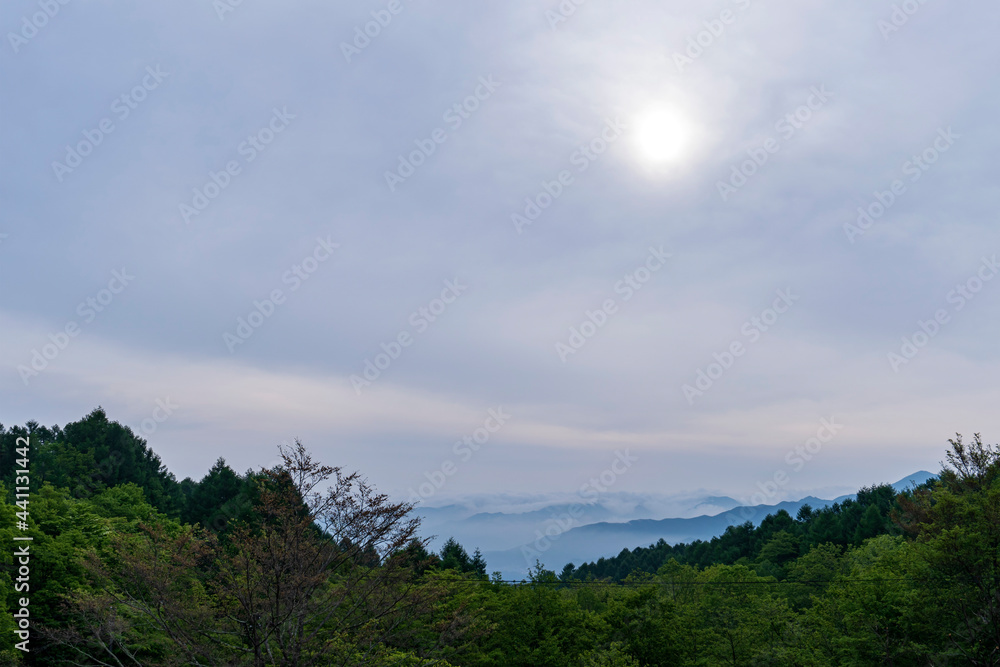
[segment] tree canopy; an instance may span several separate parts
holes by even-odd
[[[670,546],[665,541],[555,572],[538,562],[524,582],[506,582],[493,575],[478,548],[471,554],[453,537],[433,554],[408,503],[393,502],[358,474],[318,463],[301,442],[282,449],[277,466],[239,474],[220,458],[201,479],[177,482],[145,442],[98,410],[66,427],[0,427],[0,458],[5,464],[0,496],[0,539],[31,536],[31,590],[17,592],[13,554],[8,549],[0,575],[0,661],[8,665],[407,665],[429,667],[719,665],[1000,665],[1000,448],[958,436],[950,441],[939,478],[899,494],[884,485],[861,489],[854,498],[819,510],[804,506],[794,518],[781,510],[761,521],[733,526],[714,539]],[[33,479],[28,503],[14,494],[18,438],[28,439]],[[29,596],[32,628],[31,652],[18,651],[13,611]],[[17,514],[29,508],[28,530],[17,530]]]

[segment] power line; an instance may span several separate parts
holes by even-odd
[[[447,585],[453,584],[474,585],[502,584],[514,586],[563,586],[567,587],[582,586],[650,587],[683,586],[719,586],[742,585],[833,585],[855,583],[881,584],[906,582],[917,583],[927,583],[927,579],[899,578],[884,579],[833,579],[829,580],[775,581],[657,581],[632,582],[563,580],[555,581],[541,581],[490,579],[460,579],[438,582]]]

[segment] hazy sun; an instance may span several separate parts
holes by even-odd
[[[637,118],[634,135],[637,149],[644,159],[652,163],[662,164],[676,161],[684,155],[691,142],[692,128],[687,120],[675,110],[661,107],[649,109]]]

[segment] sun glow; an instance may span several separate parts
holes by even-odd
[[[665,107],[656,107],[646,111],[636,119],[634,138],[638,152],[648,163],[663,164],[678,162],[688,151],[692,143],[693,127],[677,110]]]

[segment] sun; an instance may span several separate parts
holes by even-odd
[[[676,162],[685,155],[691,144],[693,129],[689,121],[676,110],[668,107],[656,107],[645,110],[635,121],[635,143],[638,151],[645,161],[655,164],[667,164]]]

